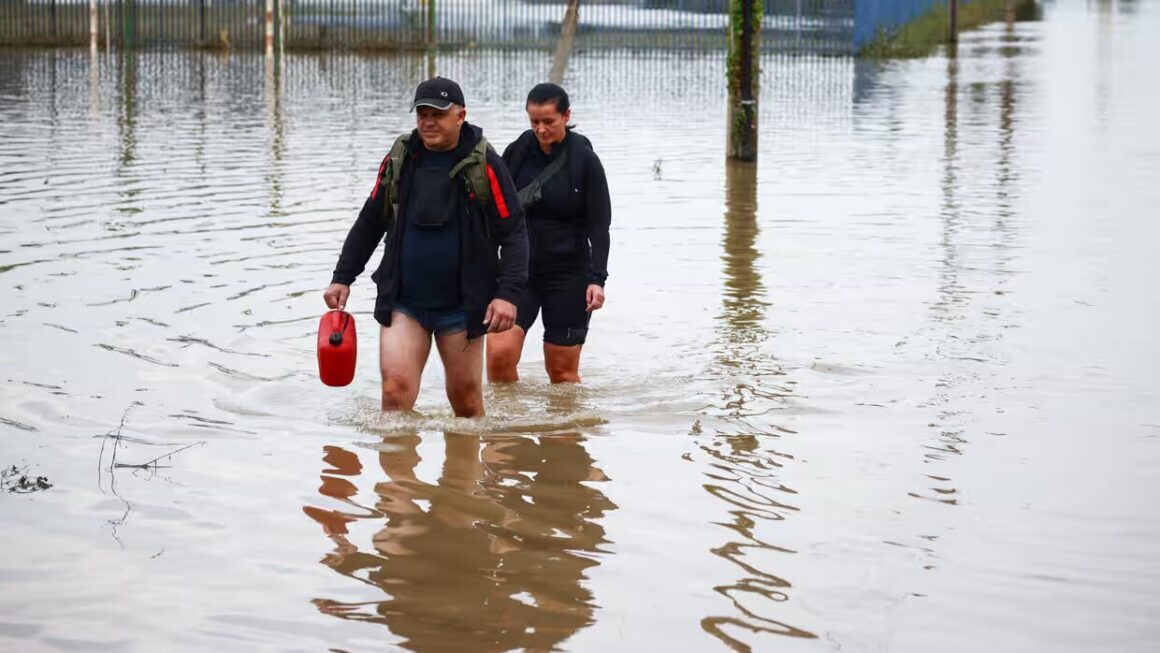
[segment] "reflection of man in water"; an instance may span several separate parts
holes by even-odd
[[[549,650],[591,622],[592,595],[582,584],[586,569],[599,564],[592,556],[606,540],[598,519],[616,506],[587,483],[607,480],[583,447],[582,435],[530,437],[446,434],[444,467],[436,485],[416,478],[418,435],[391,437],[384,442],[395,449],[379,454],[379,463],[390,479],[376,484],[377,504],[363,509],[350,500],[358,491],[344,476],[357,476],[362,467],[355,454],[329,446],[324,459],[334,467],[325,471],[321,493],[348,502],[354,509],[347,512],[305,508],[337,545],[322,562],[342,574],[379,587],[389,598],[365,603],[345,603],[321,599],[314,601],[322,611],[344,618],[382,623],[406,640],[403,646],[416,651],[441,650],[502,651],[514,649]],[[347,523],[364,518],[386,519],[385,527],[372,537],[373,551],[361,551],[348,538]]]

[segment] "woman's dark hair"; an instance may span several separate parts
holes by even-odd
[[[559,113],[563,114],[568,111],[570,106],[568,94],[563,88],[555,84],[549,83],[542,83],[534,86],[528,94],[526,104],[539,104],[554,103]]]

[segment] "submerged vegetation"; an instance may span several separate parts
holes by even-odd
[[[29,476],[27,468],[19,468],[15,466],[0,468],[0,490],[16,493],[28,493],[47,490],[53,486],[45,476]]]

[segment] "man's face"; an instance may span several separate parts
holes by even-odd
[[[416,114],[417,127],[421,138],[426,148],[433,151],[444,151],[452,149],[457,145],[460,133],[460,128],[466,117],[466,109],[454,104],[446,110],[442,110],[428,106],[417,107]]]

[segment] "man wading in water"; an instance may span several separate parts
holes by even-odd
[[[445,368],[447,397],[456,416],[472,417],[484,414],[482,392],[483,334],[507,332],[516,321],[516,303],[526,283],[528,250],[523,211],[507,167],[476,126],[467,123],[464,95],[457,83],[437,76],[420,84],[413,99],[417,129],[398,138],[380,167],[375,185],[348,234],[324,299],[330,309],[345,309],[353,280],[362,272],[381,239],[386,243],[380,267],[371,275],[378,288],[374,316],[380,324],[380,358],[383,411],[412,409],[419,391],[421,375],[434,340]]]

